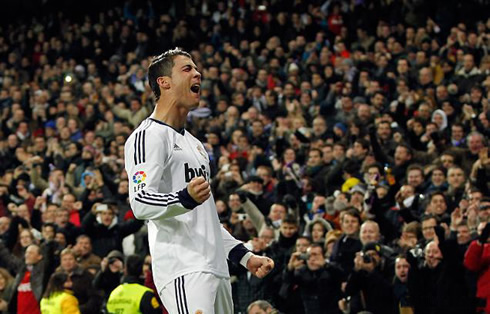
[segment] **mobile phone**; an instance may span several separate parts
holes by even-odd
[[[100,212],[108,210],[108,205],[106,204],[101,204],[96,207],[96,212]]]

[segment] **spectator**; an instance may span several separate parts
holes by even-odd
[[[298,223],[294,216],[288,215],[281,222],[279,239],[271,243],[265,251],[266,255],[275,261],[275,266],[273,271],[265,278],[266,286],[266,297],[271,298],[275,303],[278,302],[278,294],[281,283],[282,272],[286,266],[288,258],[291,254],[298,236]]]
[[[283,300],[283,302],[289,311],[297,313],[304,313],[305,311],[301,294],[302,293],[297,284],[292,283],[288,276],[288,280],[285,280],[285,273],[283,273],[283,279],[279,294]],[[288,263],[288,267],[291,266],[291,258],[298,253],[302,256],[300,263],[295,263],[295,265],[299,267],[304,265],[305,257],[309,256],[307,252],[312,243],[311,238],[307,237],[299,237],[296,241],[295,249],[291,255],[290,260]],[[289,272],[289,270],[285,270],[285,272]]]
[[[388,266],[382,251],[382,246],[375,242],[364,245],[361,252],[357,252],[354,261],[354,268],[347,281],[344,293],[348,296],[356,296],[359,292],[361,300],[359,309],[356,309],[354,303],[351,304],[351,310],[355,312],[364,310],[375,313],[393,313],[395,308],[395,300],[390,282],[385,274],[385,267],[388,268]]]
[[[127,236],[138,231],[143,224],[143,221],[134,219],[118,224],[114,209],[112,205],[95,203],[92,207],[92,210],[83,218],[82,225],[86,234],[90,236],[93,240],[93,253],[100,257],[104,257],[110,250],[118,250],[122,251],[122,239]]]
[[[426,313],[433,311],[443,311],[447,313],[459,313],[469,311],[469,301],[462,266],[458,256],[457,249],[455,248],[456,242],[452,240],[444,240],[444,229],[438,225],[435,228],[436,239],[428,243],[425,248],[425,261],[419,261],[413,254],[408,256],[408,260],[410,264],[410,268],[408,280],[409,293],[412,298],[412,302],[415,312]]]
[[[140,279],[143,268],[143,261],[138,255],[131,255],[126,258],[122,283],[112,291],[107,303],[107,308],[109,312],[125,312],[132,313],[136,312],[147,313],[161,313],[158,302],[152,290],[140,284]]]
[[[359,252],[362,247],[362,245],[358,237],[361,220],[357,209],[349,208],[342,212],[340,221],[343,234],[337,241],[334,246],[330,260],[332,263],[336,263],[342,270],[344,275],[344,279],[346,279],[348,275],[352,270],[354,266],[354,259],[356,252]]]
[[[71,244],[75,242],[76,237],[80,234],[81,230],[80,228],[75,226],[74,224],[69,221],[69,214],[68,210],[64,209],[65,208],[57,207],[55,214],[55,223],[57,227],[57,232],[61,232],[65,235],[67,243]]]
[[[119,284],[123,274],[124,266],[124,262],[122,253],[113,249],[107,256],[102,259],[100,269],[95,276],[93,285],[96,288],[104,291],[104,298],[106,301],[110,294]]]
[[[77,262],[83,270],[98,268],[100,266],[101,258],[93,253],[92,250],[91,239],[86,235],[80,235],[77,239],[76,244],[73,248],[75,255],[76,253],[76,258]]]
[[[380,240],[380,236],[379,227],[377,223],[373,221],[367,220],[361,225],[360,232],[360,240],[363,245],[374,242],[379,242]]]
[[[306,226],[305,236],[311,237],[312,241],[311,242],[324,244],[326,239],[326,236],[327,232],[333,230],[333,229],[329,223],[325,220],[321,218],[317,218],[312,221]]]
[[[19,264],[19,268],[13,284],[13,290],[11,295],[9,298],[9,311],[19,313],[40,313],[39,301],[40,302],[49,277],[53,270],[52,244],[45,253],[42,252],[40,247],[35,244],[31,244],[26,250],[25,257],[22,265]]]
[[[275,230],[275,239],[278,239],[279,235],[279,228],[283,219],[287,216],[287,208],[285,204],[277,203],[273,204],[270,209],[267,217],[264,217],[261,211],[257,208],[253,202],[248,199],[247,193],[243,191],[240,191],[237,193],[240,198],[240,202],[242,203],[242,207],[248,215],[253,225],[260,235],[264,228],[271,227]]]
[[[7,301],[8,302],[7,298],[11,293],[13,281],[14,278],[11,276],[7,269],[3,268],[0,268],[0,313],[7,313],[8,305]]]
[[[333,313],[337,311],[337,304],[340,297],[341,274],[339,270],[332,266],[325,263],[323,245],[314,243],[308,249],[306,254],[300,252],[296,252],[292,254],[287,267],[284,273],[284,282],[291,287],[296,284],[300,292],[305,313]]]
[[[411,304],[410,296],[408,293],[407,281],[408,279],[408,274],[410,270],[410,265],[407,260],[404,256],[398,256],[395,261],[395,277],[393,283],[393,291],[396,302],[400,313],[408,312],[409,313],[413,313],[413,308]]]
[[[488,261],[489,248],[488,239],[490,231],[490,224],[487,222],[478,239],[472,241],[465,255],[464,264],[466,268],[478,274],[477,291],[476,295],[477,299],[477,311],[489,312],[490,308],[490,291],[489,286],[490,265]]]
[[[278,314],[277,310],[275,310],[269,302],[262,300],[258,300],[253,302],[248,306],[247,310],[247,314]]]
[[[78,301],[73,295],[70,290],[66,290],[71,286],[71,282],[68,274],[64,273],[54,273],[51,277],[49,281],[45,292],[40,305],[42,312],[56,312],[79,314]]]

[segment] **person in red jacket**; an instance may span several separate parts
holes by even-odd
[[[471,271],[478,272],[477,291],[477,297],[479,300],[477,309],[477,313],[490,313],[490,244],[488,240],[490,233],[490,223],[487,222],[478,239],[473,241],[466,252],[464,262],[465,267]]]

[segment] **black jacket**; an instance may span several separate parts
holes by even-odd
[[[466,286],[464,269],[461,261],[456,242],[451,240],[443,240],[439,245],[443,256],[442,260],[436,268],[432,269],[423,264],[411,254],[406,255],[411,266],[408,277],[408,283],[409,293],[412,299],[412,303],[417,314],[432,314],[443,313],[447,314],[456,313],[462,314],[470,312],[468,290]]]
[[[95,254],[102,258],[106,256],[110,251],[115,250],[122,251],[122,241],[125,237],[138,231],[142,226],[144,222],[140,220],[134,219],[120,223],[112,224],[108,227],[98,222],[95,215],[91,212],[88,212],[83,219],[82,224],[85,233],[90,236],[92,240],[93,252]]]
[[[341,237],[334,245],[330,259],[330,261],[340,268],[342,272],[344,281],[347,278],[354,266],[354,262],[355,254],[362,249],[362,244],[359,239],[350,238],[343,234]]]
[[[388,314],[395,313],[396,304],[392,288],[389,281],[385,277],[379,270],[376,269],[369,273],[363,270],[359,271],[353,271],[348,279],[345,291],[346,295],[351,296],[361,293],[365,303],[365,308],[360,310],[366,310],[378,314]],[[350,309],[355,313],[357,313],[354,309]]]
[[[286,287],[293,288],[296,284],[300,292],[305,313],[312,314],[335,314],[340,313],[338,306],[338,302],[341,296],[341,274],[340,270],[330,265],[324,267],[315,271],[310,270],[307,266],[291,271],[285,270],[283,276],[283,282]],[[287,294],[283,296],[287,297]]]

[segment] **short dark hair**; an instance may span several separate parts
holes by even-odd
[[[125,265],[126,269],[126,274],[129,276],[139,277],[141,275],[143,267],[143,259],[138,255],[133,254],[135,255],[130,255],[126,257]]]
[[[421,222],[428,221],[426,220],[432,219],[436,220],[436,221],[438,225],[440,221],[438,217],[432,214],[423,214],[421,217]]]
[[[413,157],[413,150],[409,145],[404,143],[401,143],[396,146],[398,147],[404,147],[407,151],[408,154]]]
[[[42,226],[42,228],[44,228],[51,227],[56,233],[57,229],[57,225],[55,223],[47,222],[48,223],[44,223]]]
[[[323,159],[323,154],[322,150],[321,150],[317,148],[310,148],[309,152],[308,153],[312,152],[316,152],[315,151],[319,153],[321,159],[322,157]]]
[[[365,149],[369,150],[370,146],[370,142],[363,138],[360,138],[356,139],[354,143],[356,143],[360,144],[363,148],[364,149]]]
[[[452,127],[459,127],[463,129],[464,131],[464,125],[462,123],[456,122],[457,123],[453,123]]]
[[[282,220],[282,224],[292,224],[298,226],[298,222],[295,216],[290,214],[287,214],[285,218]]]
[[[411,164],[407,169],[406,174],[408,175],[409,172],[413,170],[417,170],[421,172],[422,177],[425,177],[424,171],[422,166],[418,164]]]
[[[312,243],[309,248],[312,249],[310,248],[314,248],[316,247],[321,249],[322,253],[323,256],[325,253],[324,249],[324,245],[321,244],[323,243],[314,242],[316,243]]]
[[[384,120],[379,121],[377,127],[378,127],[383,124],[388,124],[391,129],[391,123],[389,121],[382,119]]]
[[[414,122],[420,123],[425,129],[426,121],[419,117],[415,117],[414,120]]]
[[[192,58],[188,52],[184,51],[179,48],[168,50],[160,55],[153,58],[148,68],[148,76],[149,84],[154,94],[157,101],[159,100],[160,96],[160,90],[159,86],[157,82],[158,77],[165,76],[171,76],[174,63],[174,58],[179,55],[186,56],[184,57]]]
[[[352,206],[350,206],[341,211],[340,219],[341,217],[341,223],[344,219],[345,215],[348,215],[353,217],[357,219],[359,224],[359,226],[362,222],[362,220],[358,209]]]
[[[376,162],[371,164],[366,167],[366,171],[367,171],[371,168],[377,168],[380,174],[380,175],[384,175],[384,167],[379,163]]]
[[[442,196],[446,204],[447,204],[447,200],[445,194],[441,191],[435,191],[431,193],[429,197],[429,202],[432,201],[433,198],[438,195]]]

